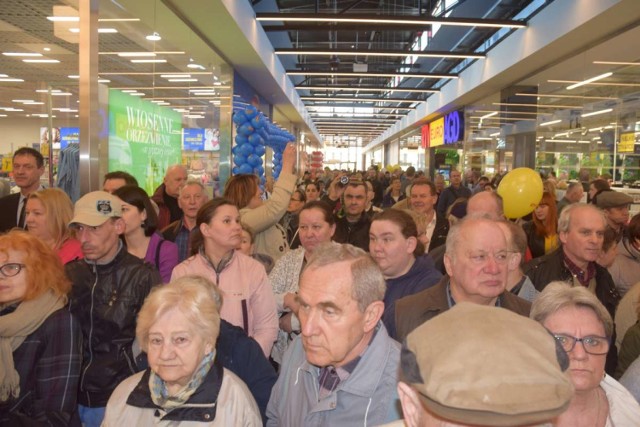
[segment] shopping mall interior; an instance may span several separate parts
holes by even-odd
[[[182,161],[193,174],[215,183],[214,194],[234,170],[235,112],[253,104],[272,125],[290,134],[307,152],[322,151],[325,166],[345,170],[412,165],[431,174],[440,167],[475,169],[488,176],[522,166],[575,178],[580,168],[631,186],[640,181],[640,60],[637,45],[640,35],[640,3],[636,0],[214,0],[1,0],[0,17],[0,145],[4,173],[10,172],[11,153],[20,146],[35,146],[52,160],[45,179],[53,184],[58,153],[70,144],[79,143],[81,184],[84,191],[96,189],[104,172],[117,169],[131,170],[146,177],[149,188],[159,182],[167,165]],[[262,163],[268,174],[273,162],[269,146]]]

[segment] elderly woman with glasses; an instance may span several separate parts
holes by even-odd
[[[65,275],[63,266],[57,254],[45,243],[33,234],[19,229],[0,236],[0,426],[80,425],[76,410],[76,400],[82,357],[79,325],[65,306],[71,285]]]
[[[626,389],[605,373],[605,363],[613,331],[613,321],[607,310],[591,292],[582,287],[572,287],[564,282],[552,282],[547,286],[534,303],[531,310],[531,318],[538,321],[550,331],[569,356],[569,374],[575,389],[575,394],[567,410],[555,421],[554,426],[638,426],[640,421],[640,406]]]
[[[149,368],[126,379],[115,389],[107,405],[103,426],[191,425],[224,426],[261,426],[262,422],[257,405],[246,385],[236,375],[224,368],[217,355],[215,346],[220,330],[220,316],[217,302],[212,291],[213,285],[204,281],[201,277],[185,276],[164,286],[157,287],[150,293],[139,312],[136,330],[136,338],[148,356]]]

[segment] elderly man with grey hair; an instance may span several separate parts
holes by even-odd
[[[507,291],[508,264],[510,259],[507,239],[497,222],[488,216],[470,216],[455,224],[448,233],[445,249],[444,262],[447,274],[437,285],[415,294],[396,301],[396,336],[401,341],[418,326],[444,312],[460,302],[465,301],[488,306],[499,306],[525,316],[529,315],[530,303]]]
[[[565,208],[560,215],[558,223],[558,233],[561,247],[546,255],[532,260],[525,267],[524,272],[531,280],[536,288],[541,292],[551,281],[563,281],[569,283],[573,286],[581,286],[586,288],[595,295],[613,317],[620,298],[612,278],[607,269],[597,264],[596,260],[601,253],[605,230],[607,223],[603,212],[598,208],[592,205],[581,203],[576,203]],[[607,372],[613,374],[617,363],[617,351],[615,345],[612,345],[607,360]]]
[[[158,228],[161,229],[182,217],[182,212],[179,207],[177,200],[180,188],[184,185],[188,178],[187,168],[182,165],[172,165],[167,168],[163,182],[155,191],[151,199],[155,202],[159,209],[158,220]]]
[[[558,215],[568,206],[572,204],[580,202],[584,194],[583,185],[579,182],[571,182],[568,186],[564,197],[558,202],[557,207]]]
[[[162,230],[162,234],[165,239],[176,243],[178,247],[179,263],[188,258],[190,253],[190,243],[191,231],[196,227],[196,219],[197,213],[200,208],[208,199],[204,186],[199,180],[188,180],[179,190],[178,205],[183,213],[182,218],[175,221],[170,224]]]
[[[293,342],[285,354],[280,375],[273,389],[267,409],[268,426],[325,425],[329,426],[378,425],[400,419],[399,404],[396,388],[400,352],[399,344],[390,338],[381,320],[384,309],[385,280],[377,265],[367,253],[351,245],[328,242],[315,249],[301,275],[299,291],[296,298],[300,307],[297,314],[301,324],[301,333]]]

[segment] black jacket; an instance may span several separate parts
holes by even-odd
[[[4,232],[9,230],[17,226],[17,213],[20,200],[20,193],[15,193],[4,197],[0,199],[0,232]]]
[[[440,214],[436,211],[436,222],[434,230],[430,241],[428,250],[429,252],[434,249],[445,244],[449,229],[449,222],[445,216]]]
[[[564,257],[563,248],[561,247],[544,256],[532,260],[524,266],[524,272],[531,280],[537,290],[542,291],[551,281],[564,281],[572,283],[573,276],[564,263]],[[612,278],[607,269],[596,264],[596,296],[609,312],[613,319],[620,296],[616,288]]]
[[[138,371],[132,350],[132,344],[135,337],[136,317],[146,297],[153,286],[163,282],[155,267],[128,253],[123,246],[115,257],[110,263],[102,265],[93,264],[85,260],[76,260],[65,265],[66,274],[72,282],[72,289],[69,298],[69,309],[76,317],[81,326],[84,343],[83,348],[84,357],[78,396],[78,404],[91,407],[105,407],[112,392],[121,381]]]
[[[349,222],[346,217],[338,218],[336,221],[336,230],[333,239],[335,242],[342,243],[348,243],[360,248],[368,252],[369,250],[369,232],[371,221],[366,212],[363,212],[358,222],[352,223]]]

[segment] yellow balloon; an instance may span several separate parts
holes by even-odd
[[[523,167],[517,168],[508,173],[500,182],[497,192],[503,199],[504,213],[506,217],[512,219],[522,217],[532,212],[539,203],[542,197],[543,191],[543,184],[540,175],[532,169]]]

